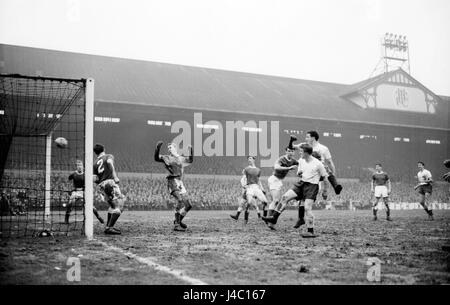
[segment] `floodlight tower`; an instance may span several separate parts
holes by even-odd
[[[401,68],[411,74],[410,63],[409,47],[409,43],[406,36],[390,33],[386,33],[381,39],[381,57],[379,62],[373,72],[371,76],[379,73],[375,73],[382,67],[382,73],[386,73],[396,69]]]

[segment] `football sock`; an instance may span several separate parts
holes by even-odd
[[[273,222],[275,224],[276,224],[278,219],[281,214],[281,213],[275,210],[273,214],[274,219]]]
[[[180,221],[180,216],[181,216],[179,212],[176,212],[175,215],[175,224],[179,224],[181,220]]]
[[[304,219],[305,211],[305,207],[303,206],[299,206],[298,215],[299,219]]]
[[[342,190],[342,186],[338,184],[336,177],[333,175],[329,175],[328,178],[328,180],[332,186],[336,194],[339,195]]]
[[[244,212],[244,217],[245,221],[248,221],[249,212],[247,211]]]
[[[237,211],[236,216],[236,218],[239,218],[241,211]]]
[[[94,206],[93,211],[93,212],[97,219],[100,219],[101,218],[96,208]]]
[[[110,227],[111,217],[112,213],[108,212],[107,216],[107,220],[106,227],[109,228]]]
[[[265,216],[266,217],[268,212],[266,211],[268,210],[263,210],[263,216]]]
[[[122,214],[118,213],[112,213],[111,215],[111,219],[109,225],[109,227],[113,228],[116,222],[120,216]]]

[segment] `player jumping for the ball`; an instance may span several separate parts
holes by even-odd
[[[336,194],[339,195],[342,190],[342,186],[338,182],[335,176],[336,171],[335,167],[330,151],[327,146],[323,145],[324,144],[319,143],[319,135],[317,131],[314,130],[306,132],[305,142],[312,147],[314,152],[318,152],[321,156],[321,160],[323,163],[327,172],[327,178],[329,182],[333,188]],[[323,181],[323,187],[322,196],[325,201],[327,198],[327,188],[326,181]],[[293,145],[293,147],[299,149],[302,143],[297,145]]]
[[[420,197],[420,203],[428,215],[430,220],[434,220],[432,209],[428,206],[429,198],[432,194],[432,176],[430,171],[425,169],[424,163],[419,161],[418,164],[419,171],[417,175],[418,181],[420,183],[413,188],[419,193]]]
[[[381,198],[383,198],[384,203],[386,208],[386,220],[391,221],[390,215],[389,200],[389,195],[391,192],[391,183],[389,178],[387,174],[383,172],[381,164],[377,163],[375,167],[376,167],[376,172],[372,175],[371,188],[371,193],[373,193],[376,199],[372,207],[373,211],[374,220],[377,220],[377,215],[378,205]]]
[[[301,236],[306,237],[317,237],[314,233],[314,217],[312,213],[312,206],[317,196],[319,189],[319,182],[321,177],[326,177],[327,173],[323,164],[317,159],[312,156],[313,150],[309,144],[304,143],[300,146],[301,156],[299,160],[298,170],[297,175],[301,178],[298,182],[294,184],[293,188],[289,190],[282,196],[281,200],[272,216],[264,217],[262,218],[270,223],[269,227],[273,229],[279,217],[286,207],[289,201],[296,199],[299,200],[304,200],[305,217],[307,228],[307,232]]]
[[[94,166],[93,172],[94,174],[94,180],[98,185],[105,200],[109,205],[106,227],[104,232],[107,234],[116,235],[121,234],[121,230],[113,227],[122,213],[125,201],[125,197],[121,192],[118,184],[120,181],[117,175],[114,165],[114,159],[113,155],[105,153],[105,147],[101,144],[95,144],[94,148],[94,152],[97,156]]]
[[[286,153],[285,155],[281,157],[275,162],[273,174],[268,178],[268,183],[270,192],[272,197],[272,201],[269,206],[268,211],[268,216],[272,216],[275,209],[281,198],[282,181],[287,175],[289,171],[295,169],[299,165],[298,161],[293,158],[295,153],[295,149],[292,144],[297,139],[294,137],[292,135],[289,144],[285,149]]]
[[[193,148],[189,145],[189,150],[190,156],[186,157],[178,154],[176,147],[174,143],[169,143],[168,147],[169,155],[160,155],[160,149],[164,142],[158,141],[154,155],[154,161],[163,163],[170,174],[167,177],[168,188],[172,196],[177,200],[177,204],[175,210],[174,231],[186,231],[187,225],[182,222],[187,213],[191,210],[192,206],[186,196],[187,192],[182,180],[184,172],[184,167],[185,167],[193,163]]]
[[[79,200],[84,200],[84,196],[85,178],[83,162],[80,160],[76,160],[76,171],[70,174],[68,179],[73,182],[73,190],[70,197],[68,205],[66,207],[65,219],[65,223],[68,224],[69,222],[70,215],[73,205]],[[99,214],[96,208],[93,206],[93,212],[96,217],[99,221],[102,225],[104,222],[103,218]]]

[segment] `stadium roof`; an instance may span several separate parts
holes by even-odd
[[[354,84],[340,84],[237,72],[127,59],[66,52],[0,44],[0,72],[68,78],[86,78],[91,77],[95,79],[95,93],[96,101],[130,103],[208,110],[296,117],[300,118],[304,117],[331,120],[430,128],[449,129],[449,105],[447,97],[440,99],[443,108],[435,114],[418,113],[362,108],[345,98],[346,95],[386,76],[382,75]]]

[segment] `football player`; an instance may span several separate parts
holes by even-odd
[[[189,146],[190,155],[188,157],[178,154],[176,147],[174,143],[169,143],[167,147],[170,155],[160,155],[160,149],[164,142],[160,141],[157,144],[154,155],[154,161],[163,163],[170,174],[167,177],[168,188],[171,195],[177,200],[177,204],[175,210],[174,231],[186,231],[187,225],[182,222],[187,213],[191,210],[192,206],[189,200],[186,196],[187,192],[183,182],[184,167],[185,167],[193,163],[193,150],[192,146]]]
[[[313,130],[307,132],[305,139],[306,143],[313,147],[313,151],[314,151],[319,153],[322,161],[327,171],[327,178],[334,190],[337,195],[341,194],[342,189],[342,185],[338,184],[337,180],[335,176],[336,169],[330,152],[327,146],[323,145],[324,144],[319,143],[319,135],[317,131]],[[327,190],[326,181],[323,181],[324,187],[323,185],[322,196],[325,201],[327,198]],[[295,148],[299,149],[302,143],[294,146]]]
[[[248,206],[246,190],[247,184],[247,180],[245,175],[243,175],[240,181],[242,189],[242,193],[241,191],[242,196],[239,200],[238,208],[236,212],[236,215],[230,215],[231,218],[237,221],[238,221],[241,212],[245,210],[244,215],[244,221],[246,225],[248,221],[249,212],[248,211]]]
[[[268,201],[265,195],[265,191],[263,186],[260,180],[261,171],[257,166],[256,168],[255,162],[256,158],[253,156],[248,156],[248,161],[249,165],[244,169],[242,173],[246,178],[247,183],[246,190],[246,196],[248,204],[254,206],[257,211],[258,218],[261,218],[257,201],[258,199],[262,203],[263,207],[263,213],[266,213],[265,208],[267,207]]]
[[[432,181],[433,183],[431,172],[425,169],[425,166],[423,162],[419,161],[418,164],[419,171],[417,177],[419,182],[414,188],[418,193],[420,197],[420,203],[428,215],[430,220],[434,220],[432,209],[428,206],[429,198],[432,194]]]
[[[389,200],[389,196],[391,192],[391,183],[388,175],[384,172],[383,172],[381,164],[377,163],[375,167],[377,171],[372,175],[371,188],[371,192],[375,197],[376,199],[372,207],[374,216],[373,220],[377,221],[377,215],[378,205],[381,198],[382,198],[386,208],[386,220],[391,221],[390,215]]]
[[[293,158],[295,151],[294,147],[292,145],[296,138],[293,136],[291,136],[289,144],[285,149],[286,153],[285,155],[281,157],[275,162],[273,174],[268,178],[268,183],[270,192],[272,197],[272,201],[269,206],[268,211],[268,215],[272,216],[273,212],[275,209],[281,198],[282,181],[286,177],[290,170],[296,169],[298,165],[298,161]]]
[[[93,151],[97,156],[94,166],[93,172],[94,174],[94,182],[97,183],[105,200],[110,206],[108,210],[106,227],[104,232],[106,234],[117,235],[122,234],[120,230],[113,227],[122,213],[124,208],[125,196],[122,194],[118,185],[120,181],[116,172],[114,164],[114,159],[113,155],[105,153],[105,147],[101,144],[95,144]]]
[[[70,215],[73,205],[79,200],[83,200],[84,196],[85,178],[83,162],[80,160],[76,160],[76,170],[70,174],[68,180],[73,182],[73,190],[71,193],[68,205],[66,207],[65,219],[65,223],[68,224],[69,222]],[[99,221],[102,225],[104,222],[103,218],[99,214],[96,208],[93,206],[93,212],[96,217]]]
[[[297,174],[300,178],[298,182],[294,184],[293,188],[289,190],[282,196],[281,200],[272,216],[262,217],[272,225],[268,226],[273,229],[279,217],[284,210],[289,201],[296,199],[304,201],[305,217],[307,228],[307,233],[301,235],[304,237],[317,237],[314,233],[314,217],[312,213],[312,206],[317,197],[319,190],[320,177],[326,177],[327,173],[322,162],[312,156],[313,150],[311,146],[305,143],[300,146],[300,151],[302,156],[299,160],[298,170]]]

